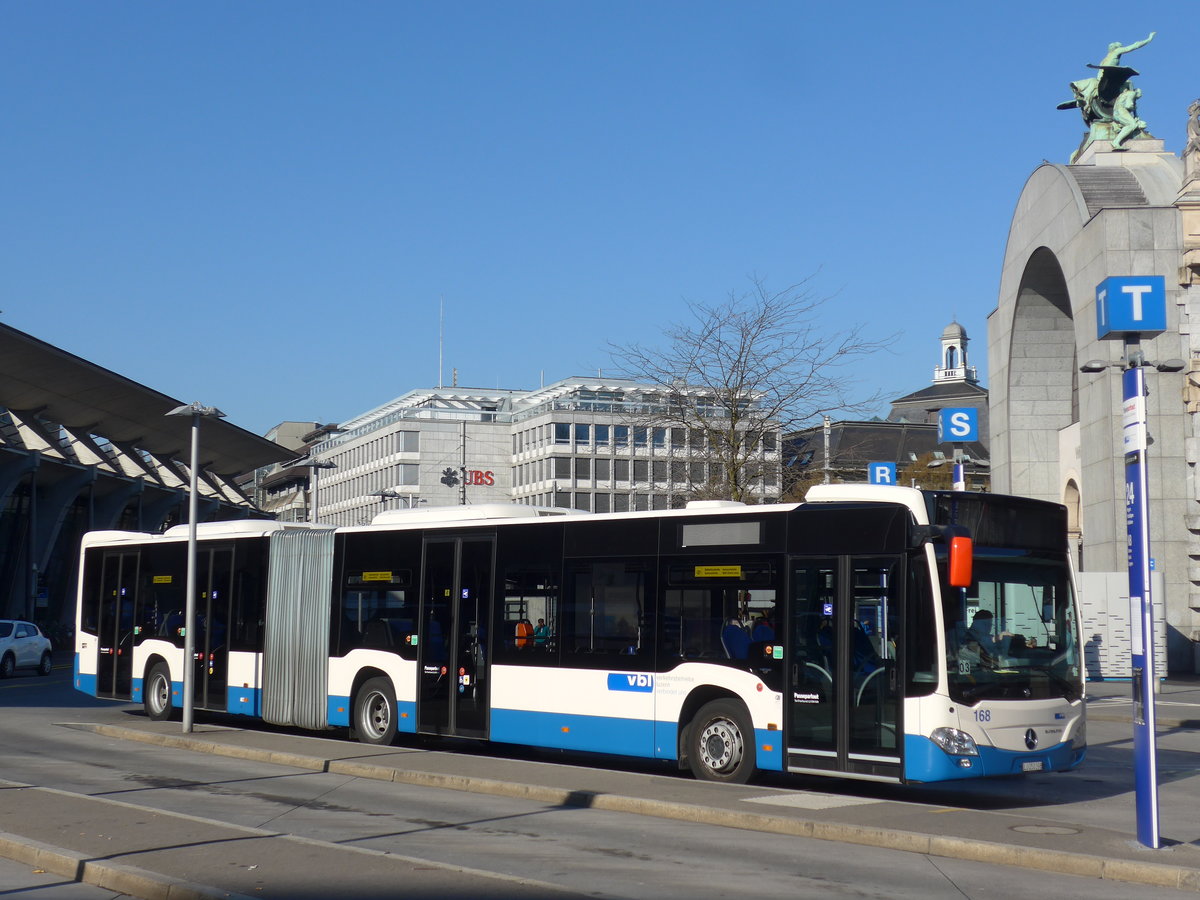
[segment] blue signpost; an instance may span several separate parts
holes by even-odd
[[[938,443],[960,443],[978,441],[978,409],[969,408],[945,408],[939,411],[938,420]],[[965,491],[967,486],[965,467],[959,456],[958,448],[956,446],[953,464],[952,486],[955,491]]]
[[[1131,625],[1131,667],[1133,695],[1134,759],[1138,841],[1152,848],[1159,848],[1156,740],[1156,715],[1154,697],[1155,664],[1146,454],[1147,440],[1144,367],[1136,364],[1123,371],[1123,430],[1129,594]]]
[[[1137,834],[1140,844],[1156,849],[1160,847],[1157,781],[1156,718],[1154,695],[1156,672],[1151,573],[1150,528],[1147,476],[1147,424],[1145,374],[1146,362],[1138,345],[1141,337],[1160,333],[1166,329],[1165,277],[1161,276],[1111,276],[1096,287],[1097,338],[1121,338],[1124,342],[1122,428],[1125,481],[1125,503],[1128,549],[1128,574],[1131,632],[1131,673],[1132,677]]]

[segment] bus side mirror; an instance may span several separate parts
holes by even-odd
[[[948,568],[948,578],[950,586],[957,588],[968,588],[972,584],[973,568],[973,542],[970,537],[960,536],[949,537]]]

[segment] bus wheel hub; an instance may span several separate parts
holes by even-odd
[[[721,718],[708,724],[701,736],[700,745],[704,762],[715,771],[723,771],[735,766],[740,760],[743,754],[742,739],[739,731],[734,724]]]

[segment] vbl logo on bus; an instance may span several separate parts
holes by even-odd
[[[608,673],[608,690],[634,692],[653,692],[653,675],[641,673]]]

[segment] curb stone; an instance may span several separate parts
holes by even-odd
[[[253,900],[249,896],[177,879],[131,866],[92,859],[83,854],[35,841],[5,832],[0,832],[0,856],[41,869],[68,879],[146,900]]]

